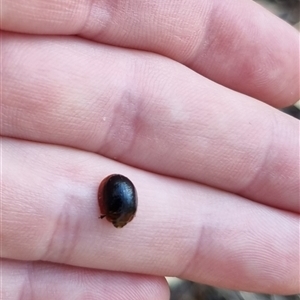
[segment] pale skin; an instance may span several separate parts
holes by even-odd
[[[1,187],[1,274],[3,299],[169,299],[169,288],[163,276],[174,276],[225,288],[277,294],[299,294],[299,121],[275,109],[293,104],[299,99],[299,32],[249,0],[208,1],[133,1],[2,0],[1,101],[2,170]],[[139,205],[135,220],[121,229],[116,229],[106,219],[101,220],[97,199],[97,188],[102,179],[112,173],[124,174],[134,182],[139,196]]]

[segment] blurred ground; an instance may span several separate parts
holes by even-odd
[[[300,295],[289,296],[269,295],[257,294],[240,291],[235,291],[220,289],[213,287],[203,285],[188,281],[184,281],[174,278],[168,278],[171,291],[171,300],[300,300]],[[256,0],[256,2],[260,4],[284,20],[300,30],[299,19],[300,21],[300,0]],[[297,105],[283,109],[283,111],[299,119],[300,119],[300,101],[298,101]]]
[[[300,300],[300,296],[298,295],[290,296],[270,295],[250,293],[241,291],[235,291],[220,289],[191,282],[187,281],[182,281],[171,288],[171,300]]]

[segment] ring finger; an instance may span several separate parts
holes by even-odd
[[[183,180],[169,178],[144,172],[97,155],[69,148],[7,139],[3,139],[3,194],[1,235],[2,239],[2,255],[6,258],[22,260],[41,260],[66,264],[81,267],[95,268],[106,270],[150,274],[160,276],[176,276],[213,285],[235,289],[287,294],[298,293],[299,263],[299,216],[262,205],[243,198]],[[140,198],[137,215],[133,221],[122,229],[117,229],[105,220],[100,220],[96,194],[99,182],[110,173],[120,173],[128,176],[135,184]]]

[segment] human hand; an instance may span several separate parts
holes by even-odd
[[[2,191],[1,224],[3,293],[6,299],[28,298],[35,299],[169,299],[168,287],[163,276],[175,276],[222,287],[269,293],[287,294],[299,292],[299,122],[271,107],[285,107],[299,99],[299,80],[298,59],[299,35],[295,30],[250,1],[191,1],[187,2],[145,1],[92,1],[87,3],[78,1],[15,1],[3,0],[2,5],[2,66]],[[120,231],[106,221],[98,219],[97,189],[101,179],[112,173],[122,173],[135,183],[139,196],[139,205],[136,218]]]

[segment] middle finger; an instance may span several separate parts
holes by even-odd
[[[297,121],[254,99],[227,89],[197,74],[178,63],[157,55],[95,44],[76,38],[48,38],[26,37],[19,35],[3,35],[3,59],[2,104],[3,118],[2,135],[70,146],[98,153],[124,163],[163,174],[199,182],[232,192],[263,203],[299,212],[299,195],[297,162],[299,158],[298,149],[299,125]]]

